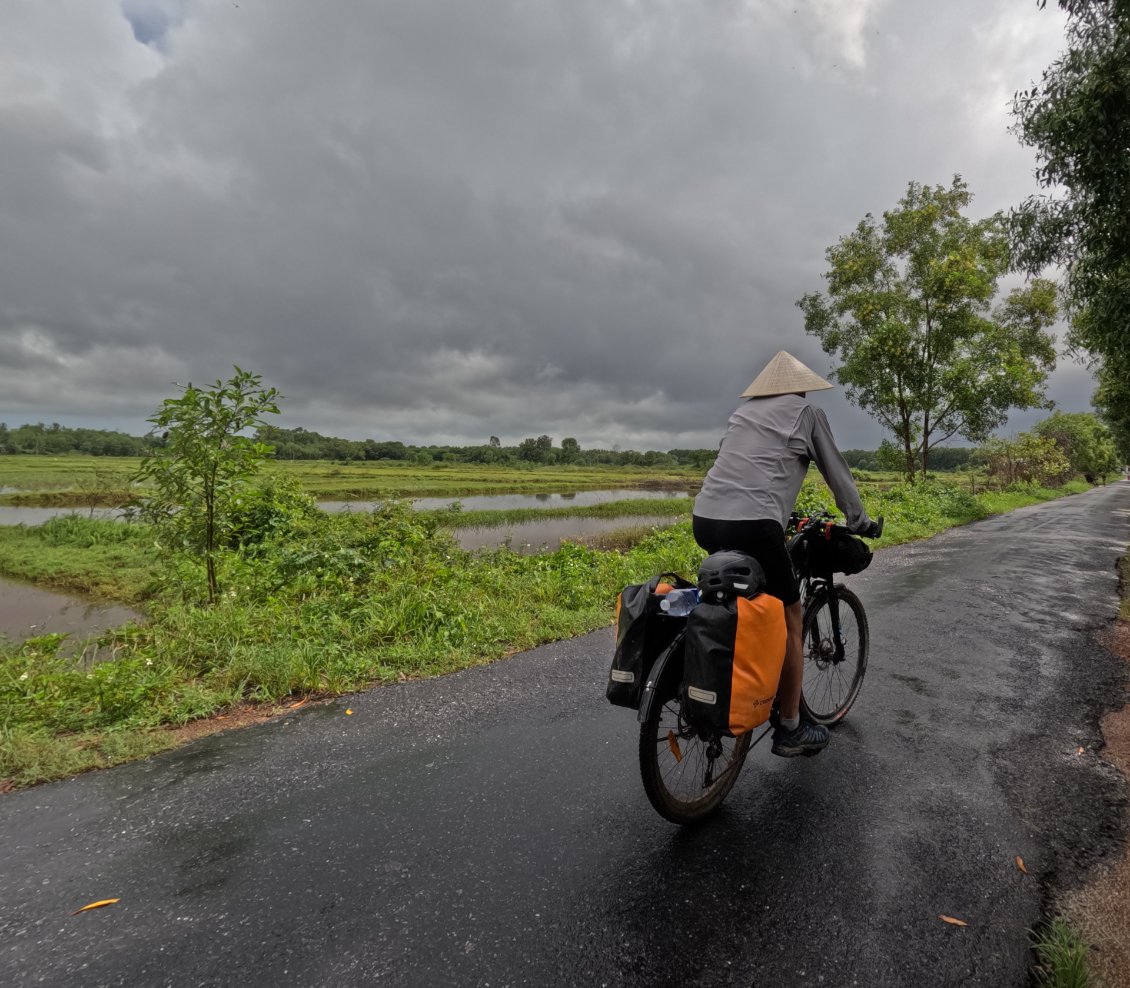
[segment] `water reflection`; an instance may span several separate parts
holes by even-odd
[[[588,506],[624,500],[685,498],[689,496],[686,491],[664,490],[630,490],[620,489],[557,493],[478,495],[461,498],[420,498],[412,501],[412,506],[419,510],[438,510],[447,508],[457,502],[466,510],[507,510],[533,507],[542,508],[560,506]],[[118,520],[122,518],[122,508],[77,508],[73,506],[33,507],[0,505],[0,525],[39,525],[52,518],[69,515]],[[380,509],[382,502],[375,500],[328,500],[317,502],[320,509],[330,513],[355,512],[365,513]]]
[[[681,519],[661,516],[653,517],[592,518],[576,517],[534,521],[490,528],[457,528],[452,533],[462,548],[470,550],[499,547],[509,543],[514,551],[525,555],[558,549],[563,540],[571,540],[613,531],[639,527],[668,527]]]
[[[21,525],[34,526],[39,525],[55,517],[72,515],[95,518],[121,520],[123,510],[114,508],[79,509],[72,506],[40,507],[10,506],[0,506],[0,525]]]
[[[70,634],[77,638],[95,634],[109,628],[142,618],[141,614],[123,606],[91,601],[91,599],[40,589],[0,578],[0,636],[16,641],[51,633]]]
[[[419,510],[432,510],[445,508],[457,501],[466,510],[507,510],[527,507],[588,506],[624,500],[687,498],[687,492],[675,490],[598,490],[562,493],[487,495],[470,496],[462,498],[421,498],[413,501],[413,507]]]

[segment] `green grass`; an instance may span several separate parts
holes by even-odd
[[[547,508],[527,508],[496,510],[477,510],[447,509],[419,512],[445,528],[489,528],[557,518],[607,518],[668,517],[675,519],[690,516],[692,502],[691,498],[665,498],[645,499],[637,498],[586,506],[571,506]]]
[[[1036,983],[1042,988],[1091,988],[1096,984],[1089,971],[1088,960],[1089,947],[1076,931],[1063,919],[1057,917],[1035,934],[1033,946],[1037,959],[1036,972]]]
[[[147,527],[111,521],[62,515],[39,526],[0,526],[0,574],[52,589],[84,592],[97,597],[132,603],[143,601],[155,592],[162,571],[153,548],[154,535]]]
[[[46,780],[62,778],[95,768],[103,768],[155,754],[178,744],[178,737],[172,731],[149,730],[92,731],[75,734],[56,735],[48,729],[15,727],[10,729],[0,728],[0,784],[5,780],[14,788]]]
[[[464,464],[440,462],[425,466],[393,461],[336,464],[325,461],[276,461],[271,466],[272,470],[297,480],[306,492],[320,499],[372,498],[392,496],[405,497],[456,497],[486,494],[573,492],[582,490],[627,488],[684,489],[701,483],[702,472],[687,468],[657,468],[601,466]]]
[[[115,659],[90,665],[60,653],[56,635],[0,649],[0,775],[22,786],[165,744],[168,726],[187,723],[244,701],[273,702],[294,695],[332,695],[403,678],[435,675],[493,660],[517,650],[606,626],[619,588],[671,569],[691,576],[703,554],[692,538],[688,519],[658,531],[616,533],[594,540],[600,548],[566,544],[555,552],[524,557],[505,549],[476,555],[460,550],[434,514],[412,512],[404,503],[390,502],[378,512],[293,518],[262,543],[221,558],[222,597],[214,607],[201,606],[206,595],[200,566],[162,558],[152,528],[77,517],[56,519],[38,528],[0,528],[0,573],[147,605],[148,625],[118,628],[104,635],[99,648]],[[887,517],[884,545],[921,538],[945,528],[1066,493],[1032,489],[974,496],[965,489],[942,483],[865,493],[870,512]],[[597,506],[597,511],[656,510],[659,504],[684,517],[690,505],[685,499]],[[832,503],[826,489],[809,483],[801,496],[805,506]]]
[[[439,462],[424,466],[397,461],[347,462],[303,461],[273,461],[269,469],[278,475],[295,479],[310,496],[330,500],[436,496],[452,498],[482,494],[533,493],[647,487],[655,489],[683,490],[699,485],[703,471],[686,468],[662,468],[518,464],[510,465],[466,464]],[[75,455],[53,457],[20,455],[0,456],[0,488],[15,488],[0,496],[0,503],[27,505],[70,505],[76,506],[119,505],[129,499],[133,490],[130,481],[140,462],[138,458]]]

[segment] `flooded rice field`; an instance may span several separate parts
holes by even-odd
[[[615,501],[650,501],[689,496],[686,491],[578,491],[572,494],[478,494],[468,497],[418,497],[411,504],[418,511],[440,510],[458,502],[465,511],[510,511],[521,508],[588,508],[595,504],[608,504]],[[121,519],[122,511],[117,508],[26,508],[22,506],[0,504],[0,525],[43,525],[43,521],[69,514],[78,514],[82,518],[100,518]],[[332,514],[347,511],[374,511],[382,506],[380,501],[318,501],[319,508]],[[582,530],[581,523],[598,520],[585,518],[564,518],[555,520],[555,526],[574,526],[573,535],[589,535],[588,529]],[[618,529],[638,522],[631,519],[620,519]],[[651,522],[645,519],[637,519],[641,526]],[[522,526],[513,525],[506,528],[516,531]],[[540,526],[542,522],[528,522]]]
[[[0,505],[0,525],[21,525],[34,526],[42,524],[52,518],[67,515],[77,515],[81,517],[120,519],[122,515],[121,509],[109,508],[76,508],[72,506],[38,507],[14,506]]]
[[[590,518],[578,517],[538,520],[487,528],[456,528],[451,532],[462,548],[470,550],[497,548],[508,544],[515,552],[525,555],[558,549],[563,541],[582,539],[589,536],[630,528],[670,526],[680,520],[669,516],[649,517],[634,517]]]
[[[94,601],[83,597],[40,589],[0,578],[0,636],[16,642],[50,633],[69,634],[78,639],[98,634],[104,630],[135,620],[142,620],[142,615],[127,607]]]
[[[56,633],[72,635],[77,641],[128,621],[142,619],[142,615],[129,608],[91,600],[80,596],[48,591],[0,578],[0,638],[18,641],[43,634]],[[509,523],[498,527],[453,529],[453,537],[466,550],[492,549],[508,545],[516,552],[527,554],[556,550],[564,542],[624,529],[668,526],[679,520],[666,515],[610,518],[567,517]],[[607,490],[578,492],[571,494],[515,494],[466,497],[458,500],[466,510],[503,510],[532,507],[592,506],[617,500],[686,497],[686,491]],[[76,509],[72,507],[26,507],[0,506],[0,525],[39,525],[54,517],[74,514],[84,517],[119,519],[120,509]],[[318,502],[322,509],[330,512],[369,511],[379,507],[379,502],[353,501]],[[412,503],[419,510],[446,508],[457,499],[443,498],[421,498]]]
[[[0,636],[16,641],[48,633],[66,633],[80,639],[142,616],[131,609],[0,579]],[[490,549],[508,545],[516,552],[527,554],[556,550],[564,540],[575,540],[622,529],[669,526],[679,519],[668,516],[589,518],[577,516],[509,523],[500,527],[454,529],[452,535],[467,550]],[[412,501],[417,510],[443,509],[458,501],[465,510],[507,510],[526,508],[582,507],[630,499],[669,499],[689,496],[683,491],[622,490],[583,491],[573,493],[481,495],[460,498],[422,498]],[[54,517],[69,515],[100,518],[121,519],[121,510],[112,508],[78,509],[71,507],[22,507],[0,505],[0,525],[39,525]],[[381,505],[374,501],[323,501],[318,504],[325,512],[372,511]]]
[[[687,491],[666,491],[621,489],[617,490],[598,490],[562,493],[475,495],[460,498],[446,497],[418,498],[411,501],[415,510],[442,510],[457,503],[466,511],[489,510],[510,510],[528,508],[584,507],[624,500],[636,500],[682,498],[688,497]],[[320,509],[333,513],[345,511],[371,511],[380,507],[380,501],[358,501],[318,501]]]

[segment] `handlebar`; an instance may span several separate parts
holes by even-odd
[[[874,539],[881,537],[884,527],[884,517],[882,516],[875,520],[871,529],[865,532],[856,532],[846,526],[833,522],[831,514],[825,510],[810,516],[801,516],[794,512],[790,515],[788,528],[798,535],[818,531],[825,532],[829,535],[840,532],[865,538]]]

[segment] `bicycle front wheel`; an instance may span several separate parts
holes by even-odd
[[[735,737],[706,738],[684,719],[677,681],[672,680],[656,700],[640,729],[639,756],[643,785],[650,802],[660,815],[675,823],[688,824],[702,820],[718,808],[735,784],[750,748],[751,733]]]
[[[834,588],[839,621],[839,637],[835,634],[831,610],[831,598],[826,588],[809,601],[805,609],[803,627],[804,674],[801,704],[802,714],[817,724],[832,725],[842,720],[858,697],[866,670],[869,644],[869,631],[867,619],[862,603],[852,591],[841,585]]]

